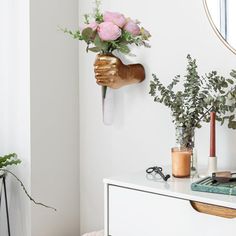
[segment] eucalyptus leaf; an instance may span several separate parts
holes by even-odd
[[[228,83],[233,84],[234,84],[234,81],[231,79],[227,79]]]
[[[229,123],[228,127],[234,129],[236,129],[236,121],[229,121]]]

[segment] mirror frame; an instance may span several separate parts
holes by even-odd
[[[203,0],[203,3],[206,14],[209,21],[215,33],[222,42],[229,50],[235,54],[236,54],[236,49],[231,46],[225,39],[221,34],[215,25],[211,16],[211,14],[208,7],[207,0]]]

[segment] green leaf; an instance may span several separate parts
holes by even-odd
[[[228,127],[234,129],[236,129],[236,121],[229,121]]]
[[[119,48],[118,49],[121,53],[126,54],[130,53],[130,50],[128,46],[126,45],[119,45]]]
[[[236,78],[236,70],[232,70],[230,74],[230,76],[232,76],[235,80]]]
[[[100,49],[100,51],[107,51],[108,49],[108,43],[101,40],[98,34],[96,34],[95,38],[93,44],[94,42],[95,47]]]
[[[229,82],[227,83],[234,84],[234,81],[231,79],[225,79]]]
[[[15,165],[21,163],[21,160],[17,158],[17,154],[13,153],[11,154],[10,154],[0,157],[0,168],[6,167],[10,165]]]
[[[93,38],[95,34],[95,32],[90,28],[85,28],[82,32],[82,36],[83,38],[86,42],[90,42]]]
[[[235,115],[231,115],[229,118],[230,121],[233,121],[235,119]]]
[[[0,156],[0,164],[4,162],[13,158],[17,158],[17,154],[13,153],[10,154],[2,156]]]
[[[102,50],[100,48],[96,47],[91,47],[93,48],[88,48],[88,50],[92,52],[98,53]]]
[[[234,112],[235,108],[233,106],[229,106],[229,110],[230,112]]]
[[[98,34],[96,34],[94,41],[95,46],[99,48],[102,48],[103,47],[103,43]]]
[[[89,18],[90,18],[89,14],[84,14],[84,22],[85,24],[89,24]]]
[[[16,165],[21,163],[21,162],[18,158],[17,160],[13,160],[7,161],[1,164],[1,168],[6,167],[12,165]]]

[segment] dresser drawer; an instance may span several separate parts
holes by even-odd
[[[211,215],[200,213],[193,208],[189,200],[187,200],[161,195],[128,188],[111,185],[108,185],[107,206],[107,215],[106,219],[107,235],[116,236],[195,236],[206,236],[210,235],[215,236],[220,236],[228,234],[231,235],[236,231],[236,219],[228,219]]]

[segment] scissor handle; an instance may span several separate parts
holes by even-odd
[[[150,174],[154,172],[158,173],[158,170],[162,171],[162,167],[153,166],[155,167],[151,167],[146,170],[146,173]]]

